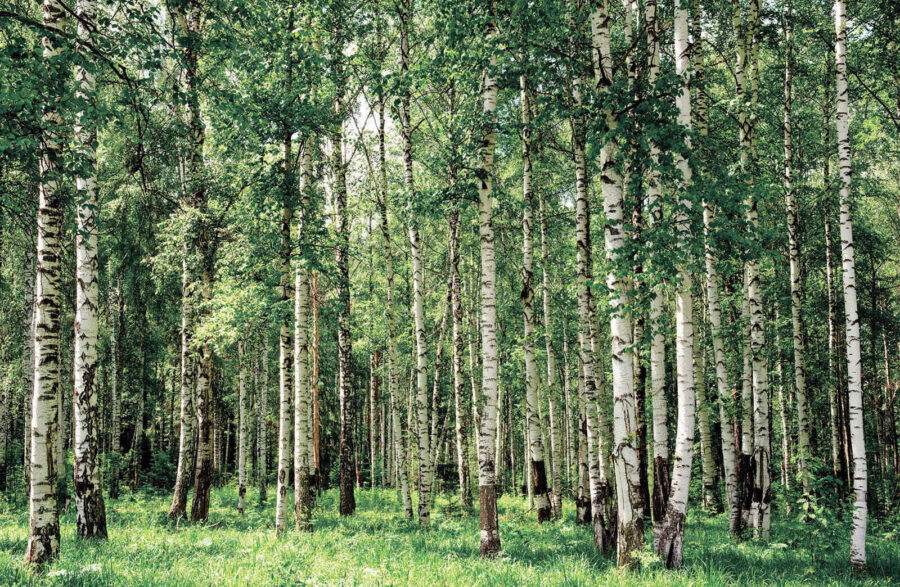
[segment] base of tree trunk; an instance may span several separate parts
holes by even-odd
[[[592,516],[590,500],[586,495],[577,495],[575,499],[576,509],[576,523],[579,525],[586,525],[591,523]]]
[[[640,560],[634,555],[644,549],[644,526],[642,517],[636,516],[629,525],[619,523],[617,533],[617,566],[620,568],[627,568],[635,570],[640,566]],[[639,510],[633,512],[637,514]]]
[[[596,501],[592,499],[591,507],[592,513],[592,524],[595,547],[606,555],[611,555],[616,551],[617,543],[617,512],[614,505],[611,486],[608,481],[603,481],[599,489]]]
[[[550,492],[547,483],[545,461],[531,461],[532,482],[533,484],[538,523],[542,523],[550,520],[552,515],[550,497]]]
[[[194,492],[190,515],[191,522],[199,522],[206,521],[208,517],[212,479],[211,475],[212,471],[212,466],[211,459],[205,459],[199,463],[198,461]]]
[[[108,539],[105,506],[104,502],[101,495],[99,495],[99,488],[94,487],[94,490],[76,499],[82,503],[76,505],[76,513],[77,537],[85,539],[95,539],[104,540]],[[76,493],[80,490],[76,481]]]
[[[479,485],[479,491],[480,513],[480,525],[481,533],[480,552],[482,557],[489,558],[494,558],[499,554],[501,547],[498,525],[497,500],[496,485]]]
[[[660,557],[667,568],[678,568],[682,565],[683,559],[683,546],[685,515],[672,509],[669,509],[664,519],[655,547],[655,551]]]
[[[26,549],[25,562],[26,566],[34,569],[38,569],[48,562],[59,557],[60,537],[60,529],[58,521],[56,523],[48,524],[38,529],[32,526],[31,533]]]

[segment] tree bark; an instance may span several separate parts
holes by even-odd
[[[463,363],[463,315],[461,285],[459,269],[459,230],[460,220],[458,210],[452,210],[450,218],[450,248],[452,327],[452,353],[454,386],[455,429],[454,427],[457,458],[457,468],[461,502],[464,508],[471,506],[472,500],[469,478],[469,444],[467,434],[469,415],[465,398]]]
[[[237,460],[238,476],[238,513],[243,515],[245,507],[246,486],[247,422],[248,424],[247,412],[245,355],[244,342],[241,338],[238,342],[239,379],[238,384],[238,456]]]
[[[552,333],[551,286],[547,216],[548,212],[544,196],[540,191],[538,197],[539,207],[541,242],[543,325],[546,361],[546,383],[550,430],[552,483],[551,502],[552,516],[559,519],[562,515],[562,477],[563,463],[562,452],[563,448],[560,433],[560,421],[557,414],[556,391],[558,383]]]
[[[491,53],[482,78],[482,129],[479,166],[477,170],[479,205],[479,225],[481,269],[482,404],[479,437],[479,492],[481,537],[480,552],[483,557],[493,557],[499,554],[501,546],[498,524],[497,499],[494,449],[497,424],[498,374],[498,355],[496,331],[497,320],[496,297],[496,263],[494,241],[492,185],[494,173],[495,123],[498,89],[494,71],[497,65],[496,57]],[[485,38],[492,38],[496,33],[496,24],[491,19],[486,27]]]
[[[75,153],[77,161],[76,180],[78,212],[78,228],[76,236],[76,290],[74,394],[74,485],[77,533],[80,538],[107,538],[105,507],[99,477],[99,421],[97,393],[98,289],[97,228],[95,212],[97,208],[95,89],[94,65],[84,46],[79,45],[78,50],[81,61],[76,68],[76,99],[80,108],[74,129]],[[78,18],[78,37],[80,42],[90,42],[96,13],[96,6],[93,0],[78,0],[75,7]]]
[[[311,388],[309,340],[310,290],[309,272],[302,258],[295,267],[294,350],[294,376],[294,515],[296,529],[302,531],[312,531],[312,510],[310,456],[312,452],[311,439]],[[306,227],[313,208],[313,170],[312,153],[315,143],[314,137],[307,137],[301,159],[301,203],[297,226],[297,249],[303,251],[306,244]]]
[[[386,97],[382,97],[379,103],[379,149],[380,195],[378,203],[385,258],[386,308],[388,327],[388,381],[391,410],[391,421],[396,474],[398,478],[403,508],[407,518],[412,518],[413,512],[410,493],[409,470],[407,463],[405,439],[402,423],[400,369],[400,361],[397,349],[397,325],[394,295],[394,263],[391,242],[388,210],[387,175],[385,139],[385,105]]]
[[[837,103],[836,122],[840,177],[840,229],[847,354],[847,376],[850,431],[850,441],[853,463],[854,506],[850,550],[850,562],[854,569],[864,571],[866,567],[867,493],[867,467],[865,451],[861,374],[860,334],[855,271],[855,257],[851,203],[851,155],[849,133],[849,98],[847,76],[847,57],[846,0],[835,0],[835,35],[836,97]]]
[[[531,113],[526,74],[520,75],[521,94],[523,167],[523,194],[524,200],[522,221],[523,241],[522,298],[524,329],[523,343],[525,362],[526,418],[526,437],[530,463],[529,472],[533,478],[528,491],[533,492],[538,523],[550,520],[551,510],[539,413],[538,391],[540,387],[540,380],[534,348],[535,332],[534,302],[533,239],[533,206],[531,146]]]
[[[809,475],[807,461],[810,457],[810,439],[807,409],[805,352],[805,334],[802,311],[804,297],[801,270],[801,254],[799,240],[800,221],[798,195],[794,193],[793,182],[792,107],[792,8],[790,0],[786,6],[785,27],[784,118],[784,174],[785,202],[787,214],[788,246],[790,273],[791,304],[794,362],[794,394],[796,399],[798,443],[797,466],[804,494],[809,494]]]
[[[676,154],[676,162],[681,176],[678,188],[680,200],[674,216],[678,238],[678,258],[676,265],[678,276],[675,293],[676,335],[676,369],[678,400],[675,455],[670,493],[656,550],[668,568],[679,568],[683,560],[684,528],[692,465],[695,422],[695,375],[693,361],[695,338],[693,316],[692,275],[690,271],[691,237],[690,216],[691,202],[686,193],[691,189],[692,173],[688,160],[684,155]],[[676,62],[676,75],[680,78],[681,87],[675,101],[678,111],[678,123],[689,134],[691,130],[691,106],[689,78],[691,65],[691,50],[688,32],[688,0],[676,0],[674,30],[674,51]],[[690,136],[685,139],[686,152],[691,152]]]
[[[60,382],[61,270],[60,266],[61,238],[63,226],[63,200],[60,159],[62,150],[62,118],[56,107],[55,97],[63,94],[67,67],[66,52],[59,42],[67,20],[65,8],[56,0],[44,0],[42,23],[52,33],[41,38],[44,65],[48,71],[50,85],[47,89],[52,99],[43,105],[39,168],[40,176],[37,227],[37,267],[33,339],[35,360],[30,429],[31,463],[29,502],[30,530],[25,556],[25,565],[38,568],[59,555],[60,531],[57,497],[57,468],[55,456],[59,422]]]
[[[350,230],[347,200],[346,170],[343,151],[343,126],[345,89],[344,68],[340,51],[343,44],[343,33],[340,29],[335,35],[339,39],[333,75],[337,87],[333,107],[337,121],[333,124],[331,140],[332,145],[331,168],[334,183],[333,190],[337,243],[335,249],[335,261],[337,270],[338,324],[338,370],[340,430],[339,475],[340,501],[339,511],[342,516],[353,515],[356,509],[356,502],[354,494],[354,467],[353,463],[354,447],[353,433],[354,415],[352,397],[352,341],[350,327],[350,286],[349,263]]]

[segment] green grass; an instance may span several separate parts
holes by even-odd
[[[566,521],[537,526],[533,513],[525,512],[522,499],[502,498],[500,526],[504,550],[500,559],[489,561],[478,558],[478,517],[454,515],[443,498],[436,505],[431,529],[423,531],[404,519],[393,491],[357,491],[358,514],[350,518],[338,517],[335,492],[320,496],[313,534],[292,533],[278,541],[273,536],[273,501],[263,508],[251,506],[243,517],[236,514],[236,490],[232,485],[215,491],[208,525],[173,524],[166,520],[167,495],[129,494],[108,504],[110,540],[101,544],[75,540],[73,512],[64,515],[61,558],[46,569],[46,575],[30,577],[21,564],[27,537],[27,515],[22,504],[0,504],[0,584],[69,585],[294,585],[298,584],[429,585],[777,585],[900,584],[900,543],[874,528],[869,543],[870,574],[861,577],[848,571],[845,526],[814,527],[776,520],[769,543],[748,542],[737,544],[728,538],[725,518],[691,514],[687,526],[684,569],[667,572],[649,554],[640,573],[623,574],[616,570],[611,561],[593,552],[589,529],[574,525],[572,511],[567,511]]]

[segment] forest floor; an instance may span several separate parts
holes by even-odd
[[[279,585],[310,584],[374,585],[784,585],[900,585],[900,544],[895,529],[870,523],[869,575],[855,575],[848,570],[847,525],[800,524],[775,518],[771,539],[766,543],[752,541],[736,544],[727,536],[727,519],[694,512],[687,522],[684,569],[668,572],[648,553],[641,572],[626,574],[616,570],[612,561],[594,553],[589,528],[574,525],[572,510],[566,510],[566,521],[537,526],[533,512],[525,512],[523,499],[505,497],[501,500],[500,527],[504,553],[493,562],[478,558],[478,515],[462,516],[443,496],[432,514],[432,528],[424,532],[405,520],[393,490],[357,490],[358,513],[349,519],[338,516],[335,491],[320,496],[313,534],[291,533],[279,541],[273,535],[274,495],[264,507],[256,506],[256,491],[248,492],[250,506],[242,517],[236,513],[236,488],[231,486],[215,490],[208,525],[174,524],[167,521],[168,495],[143,493],[125,494],[121,499],[108,501],[109,542],[86,543],[75,540],[74,515],[70,508],[62,522],[62,556],[41,576],[28,576],[22,565],[29,521],[23,505],[0,502],[0,585]]]

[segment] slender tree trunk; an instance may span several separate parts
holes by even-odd
[[[378,470],[378,449],[379,405],[380,403],[379,392],[380,383],[378,373],[378,369],[380,365],[380,351],[377,349],[370,354],[369,369],[370,373],[369,380],[369,434],[370,488],[375,489]],[[384,484],[383,478],[381,483]]]
[[[524,200],[522,222],[523,240],[522,301],[524,320],[524,339],[526,407],[526,429],[525,436],[530,462],[528,470],[532,476],[529,492],[533,491],[538,523],[550,520],[551,511],[540,422],[538,393],[540,386],[540,381],[534,349],[535,331],[534,303],[533,238],[533,205],[531,148],[531,110],[528,91],[527,78],[523,73],[520,77],[521,93],[523,165],[523,188]]]
[[[548,212],[544,196],[540,191],[538,197],[540,221],[541,245],[543,323],[546,361],[546,382],[550,432],[552,475],[552,484],[551,503],[553,518],[560,518],[562,514],[562,475],[563,463],[562,452],[563,448],[560,433],[560,420],[557,414],[556,393],[558,382],[552,333],[551,286],[549,248],[549,240],[547,218]]]
[[[180,395],[180,429],[177,471],[173,497],[168,516],[173,519],[185,518],[190,476],[193,470],[195,454],[195,441],[196,437],[194,403],[195,370],[193,357],[190,348],[193,316],[192,299],[189,288],[190,278],[186,260],[182,264],[181,356]],[[114,406],[113,433],[115,435],[113,447],[117,447],[119,440],[117,428],[118,402]],[[116,476],[114,488],[118,489],[118,480]]]
[[[695,338],[693,316],[692,275],[690,271],[691,231],[689,213],[691,201],[686,194],[691,189],[692,173],[687,157],[677,154],[676,161],[682,178],[679,185],[680,201],[675,216],[679,245],[677,266],[678,278],[675,295],[676,331],[676,369],[678,401],[675,454],[671,489],[656,551],[669,569],[681,567],[683,557],[684,527],[691,474],[695,424],[695,375],[693,361]],[[691,64],[691,50],[688,33],[688,0],[676,0],[674,28],[674,52],[676,60],[676,75],[681,79],[681,89],[675,100],[678,111],[678,124],[691,133],[691,105],[689,79]],[[690,138],[685,138],[686,151],[691,151]]]
[[[350,239],[349,213],[347,207],[346,169],[343,150],[343,130],[345,78],[342,58],[338,56],[335,60],[334,80],[337,87],[333,108],[337,120],[333,125],[331,141],[332,145],[331,168],[334,183],[333,190],[337,243],[335,249],[335,261],[337,270],[338,324],[338,370],[340,430],[339,475],[340,499],[339,513],[344,516],[353,515],[356,509],[356,502],[354,494],[354,468],[353,463],[354,447],[353,436],[354,414],[352,398],[352,341],[350,327],[350,303],[349,244]],[[341,39],[337,50],[339,56],[343,43],[343,31],[338,31],[335,36]]]
[[[657,285],[652,293],[649,314],[649,321],[651,330],[649,355],[650,373],[650,390],[653,419],[653,476],[652,509],[654,524],[654,545],[658,542],[666,509],[671,482],[669,468],[668,406],[665,391],[665,335],[662,327],[663,295],[661,286]],[[652,87],[656,82],[659,69],[659,50],[657,6],[657,0],[647,0],[645,7],[648,54],[648,82]],[[662,224],[662,210],[660,177],[656,167],[659,157],[659,148],[651,143],[651,166],[647,180],[649,222],[651,229]]]
[[[791,304],[794,362],[794,391],[797,407],[798,453],[797,457],[798,471],[805,495],[809,493],[809,477],[807,461],[810,456],[810,438],[807,411],[805,349],[805,335],[802,312],[803,298],[799,236],[800,219],[799,214],[799,203],[793,187],[792,103],[792,9],[790,0],[786,6],[785,27],[784,120],[784,172],[785,202],[787,213],[788,247],[790,270]]]
[[[479,437],[479,490],[481,538],[480,550],[482,557],[494,557],[499,553],[501,546],[498,523],[497,498],[494,449],[497,422],[498,378],[499,367],[496,331],[497,323],[496,296],[496,263],[494,243],[493,210],[493,198],[492,191],[494,171],[495,127],[498,87],[494,72],[497,65],[496,57],[491,53],[482,77],[482,131],[479,166],[477,172],[478,182],[481,273],[482,403]],[[496,24],[490,20],[484,37],[491,38],[496,34]]]
[[[309,354],[310,276],[302,259],[295,268],[294,353],[293,361],[295,378],[294,383],[294,513],[296,529],[302,531],[311,531],[312,504],[310,483],[311,425],[311,384]],[[308,218],[313,209],[312,189],[313,175],[312,151],[315,144],[314,137],[307,137],[301,159],[301,205],[298,219],[297,244],[299,250],[304,250]]]
[[[95,213],[97,206],[96,160],[95,83],[93,62],[84,47],[79,46],[79,55],[82,61],[76,69],[76,97],[81,103],[74,131],[77,164],[76,177],[78,212],[78,230],[76,236],[76,290],[74,394],[73,408],[75,425],[74,442],[76,521],[78,537],[106,539],[107,535],[105,508],[99,477],[99,419],[97,393],[98,292],[97,227]],[[79,0],[76,5],[79,41],[90,42],[96,10],[93,0]]]
[[[406,79],[406,88],[401,97],[401,108],[400,113],[404,168],[404,185],[409,212],[408,228],[413,284],[413,304],[414,332],[416,348],[416,406],[419,467],[418,483],[418,518],[421,526],[428,526],[430,522],[431,462],[431,451],[427,388],[427,348],[425,340],[423,253],[417,217],[415,189],[413,171],[411,125],[411,94],[408,88],[412,80]],[[408,79],[410,58],[409,34],[413,12],[413,0],[404,0],[399,10],[400,30],[401,75]]]
[[[851,196],[851,155],[849,133],[849,100],[846,56],[847,52],[846,9],[846,0],[835,0],[835,31],[836,35],[835,52],[837,103],[836,123],[841,185],[840,192],[840,229],[844,302],[846,326],[848,400],[850,428],[850,440],[853,463],[853,487],[855,496],[850,551],[850,563],[856,570],[863,571],[866,567],[867,488],[867,467],[865,451],[861,373],[860,331],[857,301]]]
[[[197,399],[197,448],[194,481],[194,492],[190,515],[191,522],[206,521],[208,515],[213,465],[214,401],[212,376],[213,368],[212,352],[208,344],[201,344],[197,360],[196,395]],[[203,288],[211,287],[210,279],[208,275],[204,279]]]
[[[245,353],[243,338],[238,343],[239,376],[238,405],[238,457],[237,461],[238,475],[238,513],[243,515],[245,507],[246,486],[247,422],[248,424],[247,411]]]
[[[319,296],[317,272],[313,271],[311,275],[312,334],[312,342],[310,355],[311,365],[311,400],[310,413],[311,427],[308,434],[311,451],[309,455],[310,461],[309,467],[314,486],[320,472],[320,426],[319,403],[319,344],[320,340],[318,312]],[[315,493],[311,493],[311,499],[314,505],[315,499]]]
[[[633,331],[631,318],[625,307],[631,284],[629,280],[619,278],[615,267],[625,243],[623,178],[617,168],[618,144],[614,137],[607,137],[601,148],[600,163],[604,206],[606,214],[605,243],[607,262],[611,268],[606,276],[609,292],[614,410],[613,444],[612,448],[618,509],[617,516],[617,557],[619,566],[633,566],[637,564],[635,553],[643,548],[643,514],[638,457],[634,436],[637,427],[635,411],[633,361],[631,348]],[[591,14],[592,45],[595,85],[600,93],[609,93],[613,80],[612,55],[610,47],[610,18],[608,0],[602,0]],[[611,110],[601,112],[607,129],[614,131],[618,125],[617,115]],[[590,384],[586,388],[589,404],[596,404],[590,397]],[[588,405],[589,435],[592,408]],[[595,521],[599,509],[594,507]],[[592,338],[599,337],[596,329]]]
[[[257,459],[258,463],[257,480],[259,495],[259,503],[264,504],[266,500],[268,473],[267,459],[268,455],[268,408],[269,343],[268,320],[264,317],[261,332],[261,357],[256,357],[257,364],[259,369],[259,385],[257,390],[257,409],[256,413],[257,435]]]
[[[60,260],[63,223],[63,199],[60,160],[62,148],[62,117],[55,107],[55,97],[63,94],[68,62],[63,47],[58,44],[67,19],[64,7],[55,0],[43,0],[43,25],[52,33],[42,37],[44,66],[48,69],[50,84],[47,89],[51,98],[43,106],[39,167],[40,176],[37,227],[37,270],[33,337],[35,359],[30,430],[31,464],[29,503],[30,527],[25,556],[26,566],[39,567],[59,556],[60,532],[57,493],[57,468],[55,460],[60,396],[60,373],[61,279]]]
[[[713,454],[713,444],[710,423],[710,413],[706,381],[706,357],[703,343],[702,326],[702,321],[698,319],[696,323],[695,334],[695,342],[693,352],[693,362],[695,374],[696,395],[698,426],[701,444],[702,481],[703,491],[703,508],[709,512],[716,512],[720,506],[718,488],[716,484],[717,474],[716,465]]]
[[[288,529],[289,493],[288,488],[291,468],[296,466],[291,443],[291,433],[295,423],[294,406],[294,378],[292,370],[294,361],[290,312],[286,310],[280,318],[279,339],[279,423],[275,529],[276,536],[282,536]],[[279,294],[284,308],[293,297],[291,257],[292,249],[290,225],[293,217],[292,207],[296,198],[292,129],[286,126],[282,131],[282,169],[283,175],[279,257],[280,269]],[[289,39],[286,49],[286,59],[285,94],[289,96],[294,91],[293,84],[294,69],[293,44]],[[289,11],[286,30],[290,39],[294,26],[293,7]]]
[[[399,483],[402,504],[407,517],[412,518],[413,514],[408,474],[409,470],[407,463],[401,412],[400,360],[397,349],[397,324],[394,297],[394,263],[391,242],[388,211],[387,175],[385,139],[385,106],[386,98],[382,97],[379,103],[379,148],[380,196],[378,201],[380,218],[380,224],[384,245],[386,292],[386,310],[388,326],[388,381],[391,410],[391,420],[393,443],[396,464],[395,469]]]
[[[839,364],[837,358],[837,333],[835,313],[834,286],[834,275],[832,253],[833,248],[831,226],[832,203],[831,184],[831,160],[832,152],[827,147],[831,142],[832,137],[831,130],[833,115],[830,92],[826,92],[823,107],[823,141],[826,146],[826,152],[823,158],[823,203],[826,289],[828,312],[828,393],[830,413],[829,421],[831,436],[832,460],[832,469],[834,477],[838,479],[846,479],[842,447],[841,401],[838,396]],[[834,54],[831,50],[826,53],[826,79],[830,80],[834,72],[833,64]]]
[[[464,508],[471,506],[472,500],[469,478],[469,451],[467,434],[469,415],[465,399],[463,364],[463,315],[461,285],[459,269],[459,231],[460,219],[458,210],[452,210],[450,218],[450,250],[452,326],[452,351],[455,418],[455,439],[457,458],[457,468],[461,502]]]
[[[34,323],[36,282],[35,249],[31,245],[31,238],[29,238],[25,250],[23,267],[25,278],[22,331],[23,347],[22,361],[23,383],[23,425],[24,435],[23,466],[25,486],[30,488],[31,467],[32,401],[33,403],[35,364],[35,346]]]

